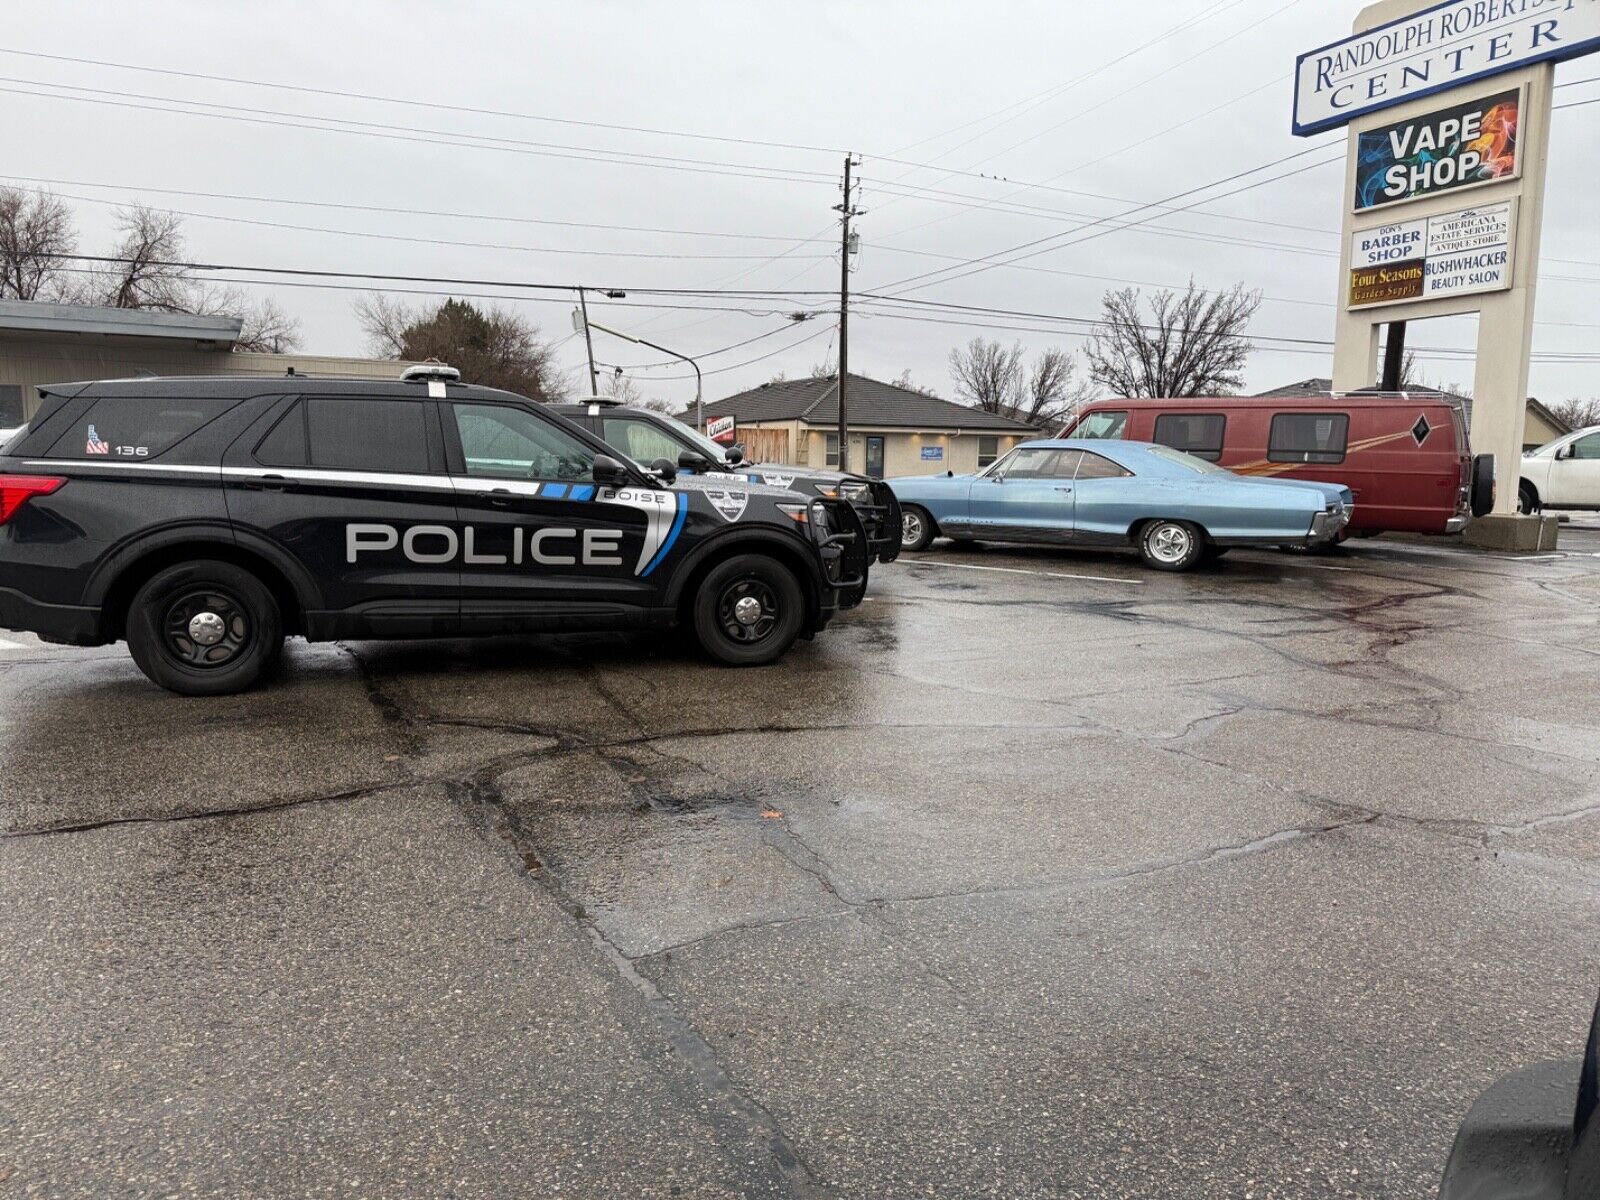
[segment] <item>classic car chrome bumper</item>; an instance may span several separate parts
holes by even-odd
[[[1332,540],[1348,525],[1352,515],[1351,509],[1342,504],[1330,506],[1313,517],[1309,538],[1310,544],[1320,544]]]

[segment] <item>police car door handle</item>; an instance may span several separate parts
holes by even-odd
[[[265,474],[257,478],[251,486],[259,490],[280,492],[289,490],[291,483],[286,477],[280,474]]]
[[[513,494],[509,488],[493,488],[490,493],[490,502],[492,506],[504,508],[509,505]]]

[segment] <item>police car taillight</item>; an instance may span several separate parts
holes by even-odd
[[[20,507],[33,497],[54,493],[64,485],[67,480],[59,477],[0,475],[0,525],[6,524]]]

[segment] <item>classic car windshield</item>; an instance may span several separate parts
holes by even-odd
[[[1148,450],[1153,455],[1199,474],[1231,476],[1232,472],[1215,464],[1183,452],[1159,445],[1153,445]]]

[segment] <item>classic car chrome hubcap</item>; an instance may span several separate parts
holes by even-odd
[[[902,542],[906,545],[911,545],[919,541],[922,535],[922,523],[920,517],[913,513],[902,513]]]
[[[1162,525],[1152,532],[1149,539],[1149,545],[1152,555],[1164,562],[1176,562],[1187,556],[1191,544],[1190,537],[1186,530],[1177,525]]]

